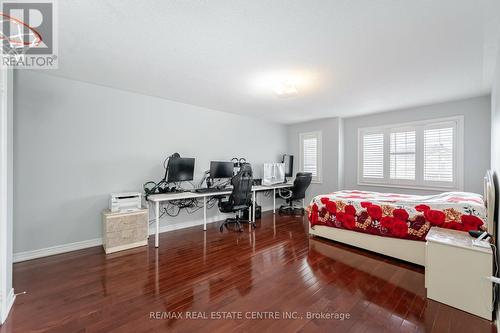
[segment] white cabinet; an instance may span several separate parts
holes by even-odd
[[[103,246],[106,253],[107,254],[132,248],[147,245],[148,233],[148,209],[141,209],[136,211],[124,213],[111,213],[108,209],[103,212]]]
[[[427,297],[440,302],[487,319],[492,320],[492,282],[488,279],[493,273],[493,254],[491,249],[473,246],[472,242],[473,238],[465,232],[433,227],[429,232],[426,238],[426,255],[425,282],[427,290]]]

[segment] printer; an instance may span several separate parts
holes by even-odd
[[[110,195],[109,208],[111,212],[116,213],[120,213],[136,211],[141,209],[142,205],[142,193],[138,192],[123,192],[119,193],[111,193]]]

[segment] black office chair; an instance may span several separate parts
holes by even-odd
[[[223,227],[233,223],[237,225],[240,232],[242,231],[241,223],[250,223],[254,229],[255,227],[255,223],[248,220],[244,220],[240,217],[243,210],[248,210],[252,203],[252,169],[250,164],[246,163],[241,166],[239,172],[232,178],[231,182],[233,189],[227,201],[219,200],[219,210],[224,213],[236,212],[236,218],[227,218],[220,227],[220,231],[223,232]]]
[[[278,196],[286,200],[288,204],[287,206],[284,205],[279,208],[279,214],[294,215],[304,215],[305,212],[303,207],[297,208],[293,206],[294,202],[305,198],[305,194],[307,189],[311,183],[312,179],[312,173],[299,172],[297,174],[292,188],[288,190],[281,190],[278,192]]]

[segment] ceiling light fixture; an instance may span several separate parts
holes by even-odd
[[[274,91],[278,96],[283,97],[290,97],[295,96],[298,94],[298,90],[295,84],[291,82],[284,82],[280,83],[275,87]]]
[[[294,97],[299,95],[307,94],[317,87],[317,77],[311,72],[304,70],[283,70],[281,71],[276,71],[262,72],[254,76],[251,82],[253,90],[257,93],[267,95],[274,92],[273,96],[284,97]]]

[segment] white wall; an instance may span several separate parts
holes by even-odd
[[[490,165],[490,95],[458,101],[435,104],[427,106],[411,108],[344,119],[344,188],[349,189],[362,189],[372,191],[422,194],[435,192],[373,186],[361,186],[357,184],[358,136],[358,128],[401,123],[460,115],[464,115],[464,191],[483,194],[483,178]]]
[[[320,194],[332,192],[338,190],[342,177],[342,169],[339,164],[341,153],[341,149],[339,149],[339,144],[342,140],[341,135],[342,121],[338,118],[329,118],[294,124],[288,127],[288,143],[290,153],[295,156],[294,163],[294,173],[299,172],[299,151],[300,149],[299,134],[307,132],[318,131],[322,131],[322,179],[321,183],[312,183],[306,193],[306,204],[315,196]]]
[[[142,190],[142,184],[149,180],[160,180],[164,172],[162,164],[165,157],[178,151],[183,156],[196,158],[195,175],[199,178],[204,170],[209,169],[209,160],[228,160],[234,157],[244,157],[254,165],[255,178],[261,175],[263,161],[275,161],[287,150],[285,126],[255,119],[94,85],[50,76],[37,72],[21,70],[15,74],[15,145],[14,149],[15,177],[15,200],[14,253],[21,252],[92,239],[101,237],[101,210],[107,207],[109,192],[128,190]],[[193,215],[169,219],[170,223],[183,223],[202,218],[201,211]],[[217,214],[217,208],[213,208],[208,216]]]

